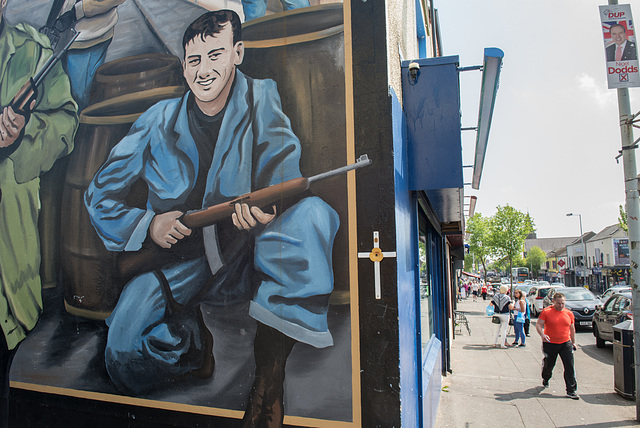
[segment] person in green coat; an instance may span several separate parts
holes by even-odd
[[[0,427],[5,427],[8,423],[9,368],[18,345],[35,326],[42,309],[38,217],[40,208],[39,191],[39,176],[51,168],[57,159],[70,153],[73,148],[73,138],[78,125],[77,106],[71,95],[69,81],[60,64],[56,64],[38,89],[36,98],[28,107],[32,113],[23,116],[10,107],[13,97],[47,60],[52,54],[48,38],[26,24],[9,25],[2,16],[8,0],[0,0],[0,136],[0,325],[2,331],[0,335]]]

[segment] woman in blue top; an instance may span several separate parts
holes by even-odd
[[[513,305],[514,309],[514,325],[516,338],[512,345],[522,347],[526,346],[525,343],[525,338],[524,327],[526,312],[526,305],[524,295],[520,289],[516,289],[514,293],[515,301]],[[520,345],[517,344],[520,339]]]

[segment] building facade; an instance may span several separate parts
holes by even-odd
[[[629,260],[629,244],[628,237],[625,231],[616,224],[605,228],[586,242],[587,252],[587,263],[590,269],[589,284],[590,288],[596,292],[600,293],[612,286],[629,284],[630,269]]]

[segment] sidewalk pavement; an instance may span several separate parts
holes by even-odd
[[[594,337],[590,329],[577,332],[578,349],[574,355],[580,401],[565,397],[562,361],[558,356],[549,388],[543,390],[541,384],[541,370],[542,354],[541,339],[535,328],[535,317],[531,321],[530,337],[526,337],[526,347],[502,349],[493,347],[497,327],[484,312],[488,302],[479,298],[476,303],[470,298],[458,303],[457,310],[466,312],[471,331],[471,336],[463,326],[461,334],[457,328],[451,349],[452,372],[443,378],[443,387],[435,427],[511,427],[562,427],[567,428],[583,426],[594,428],[617,427],[637,427],[635,401],[626,400],[615,392],[612,344],[608,343],[605,349],[596,349]],[[513,328],[507,342],[514,342]]]

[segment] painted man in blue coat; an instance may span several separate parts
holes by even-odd
[[[254,346],[256,373],[244,419],[245,426],[280,426],[284,417],[283,398],[284,368],[289,354],[297,341],[321,348],[334,344],[327,325],[328,300],[333,287],[332,246],[339,224],[337,213],[318,197],[304,197],[282,206],[264,210],[237,203],[232,217],[200,230],[190,229],[180,222],[182,213],[229,201],[246,193],[301,176],[299,165],[301,147],[282,108],[275,81],[251,79],[238,70],[244,55],[240,21],[235,12],[224,10],[206,13],[191,24],[184,33],[184,76],[191,90],[184,97],[160,102],[141,115],[125,138],[114,149],[86,192],[85,201],[96,231],[110,251],[137,251],[146,243],[180,253],[180,258],[159,270],[139,275],[126,285],[111,316],[106,320],[109,328],[105,357],[108,373],[120,390],[134,394],[151,391],[185,376],[209,377],[213,372],[212,338],[201,317],[200,302],[221,306],[250,301],[249,314],[258,322]],[[132,185],[141,178],[150,188],[145,209],[128,206],[125,199]]]

